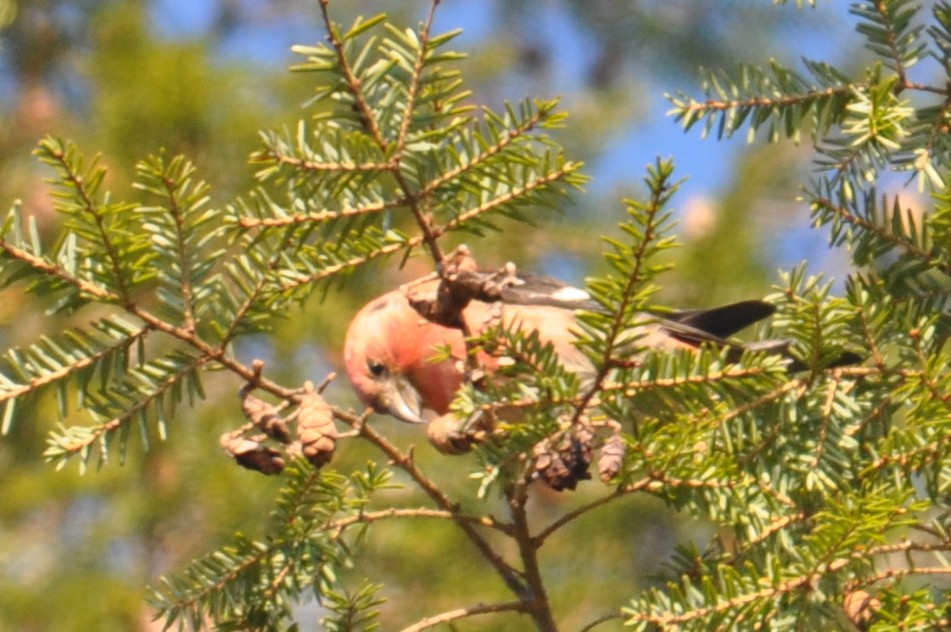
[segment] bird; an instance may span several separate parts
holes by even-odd
[[[432,276],[374,298],[358,311],[349,325],[344,344],[344,361],[351,384],[362,403],[375,411],[408,423],[426,423],[447,413],[458,389],[467,379],[465,335],[462,327],[445,325],[423,317],[418,309],[420,296],[437,297],[441,278]],[[592,362],[574,343],[578,310],[604,311],[586,290],[547,276],[511,271],[503,281],[495,285],[490,301],[481,296],[465,301],[461,313],[467,331],[475,336],[498,324],[527,332],[536,331],[541,342],[553,344],[564,367],[584,376],[593,372]],[[745,344],[729,339],[733,334],[775,313],[776,306],[761,300],[746,300],[710,309],[672,311],[635,327],[638,346],[657,350],[696,349],[707,343],[727,350],[727,358],[735,362],[744,351],[760,351],[784,355],[788,370],[800,370],[806,367],[788,355],[789,341],[770,340]],[[481,358],[489,377],[497,367],[493,358]],[[850,363],[857,358],[847,353],[836,364]]]

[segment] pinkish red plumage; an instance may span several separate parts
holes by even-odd
[[[464,378],[464,348],[462,332],[424,320],[410,305],[407,295],[435,295],[438,279],[411,283],[408,289],[394,290],[370,302],[356,314],[347,333],[344,356],[348,374],[361,401],[379,412],[388,413],[404,421],[420,423],[447,412]],[[595,310],[599,308],[584,291],[546,277],[519,275],[515,283],[504,288],[499,301],[489,303],[472,300],[463,312],[467,327],[476,335],[501,322],[505,326],[537,331],[542,342],[552,343],[566,367],[582,375],[591,371],[591,362],[574,344],[575,313],[578,309]],[[706,341],[742,352],[743,347],[729,342],[724,338],[773,312],[773,306],[759,301],[747,301],[710,310],[678,312],[647,326],[638,327],[627,333],[638,335],[637,346],[659,349],[694,348]],[[435,361],[439,347],[451,347],[452,358]],[[490,377],[496,367],[491,358],[479,357]]]

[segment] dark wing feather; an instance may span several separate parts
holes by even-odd
[[[671,336],[690,344],[699,344],[703,342],[714,342],[718,344],[727,344],[726,338],[754,323],[771,315],[775,310],[774,306],[763,301],[749,300],[711,309],[678,311],[662,316],[661,325]],[[598,311],[604,309],[584,291],[551,277],[519,272],[517,282],[502,288],[501,299],[504,303],[514,305],[543,305],[573,310],[580,309]]]
[[[730,341],[727,338],[750,325],[771,315],[775,310],[774,305],[756,300],[749,300],[706,310],[698,310],[678,311],[666,316],[660,321],[660,325],[671,337],[685,343],[698,346],[704,343],[710,343],[731,349],[730,359],[735,361],[742,353],[744,346]]]
[[[664,317],[668,320],[685,325],[719,338],[725,338],[773,314],[776,309],[774,305],[758,300],[747,300],[711,309],[699,310],[679,311]]]

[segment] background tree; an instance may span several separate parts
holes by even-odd
[[[25,345],[9,356],[3,426],[20,447],[35,442],[38,413],[64,416],[68,427],[54,432],[47,454],[54,459],[125,458],[144,465],[142,482],[166,501],[144,512],[131,501],[126,511],[150,522],[107,544],[142,549],[160,569],[173,501],[182,503],[180,530],[191,532],[203,516],[261,514],[260,505],[281,485],[270,531],[261,526],[169,581],[158,597],[166,613],[243,628],[287,625],[294,600],[313,587],[327,609],[325,626],[359,627],[385,594],[384,627],[428,625],[486,612],[523,611],[541,628],[586,626],[638,594],[621,616],[643,626],[735,624],[760,617],[791,625],[942,625],[947,615],[938,587],[946,574],[947,414],[945,385],[946,208],[940,194],[927,215],[883,211],[869,186],[889,164],[916,171],[923,187],[944,185],[943,120],[943,82],[908,79],[925,49],[944,56],[947,8],[937,5],[929,32],[913,25],[928,16],[901,3],[860,5],[860,31],[885,66],[852,79],[824,65],[808,65],[808,80],[780,67],[712,78],[707,100],[673,99],[684,123],[718,125],[723,133],[768,125],[776,136],[814,133],[828,173],[809,192],[818,220],[831,223],[834,242],[852,245],[863,271],[852,279],[847,298],[829,299],[828,288],[798,270],[789,274],[776,326],[814,370],[790,377],[772,358],[750,357],[733,366],[710,350],[697,357],[655,358],[619,373],[624,390],[582,390],[531,339],[503,336],[504,345],[535,362],[512,369],[546,396],[530,405],[526,421],[459,460],[396,447],[409,440],[391,425],[367,425],[343,408],[332,413],[368,441],[343,441],[330,470],[297,463],[277,482],[251,480],[208,454],[216,434],[243,424],[233,389],[247,383],[289,404],[302,439],[326,439],[327,412],[312,393],[298,390],[291,339],[272,318],[353,269],[415,250],[414,270],[429,270],[465,232],[562,204],[564,189],[580,183],[576,168],[541,131],[562,121],[552,102],[532,102],[473,115],[443,38],[430,33],[429,17],[415,36],[371,21],[349,30],[327,23],[330,45],[304,49],[319,86],[312,119],[288,132],[269,133],[255,159],[262,186],[230,203],[211,205],[191,163],[161,155],[139,163],[129,205],[105,196],[98,168],[83,164],[70,144],[48,139],[38,152],[56,170],[64,232],[45,240],[15,208],[7,220],[5,280],[24,282],[54,314],[51,330],[72,331]],[[591,283],[610,313],[587,324],[585,345],[596,362],[609,363],[613,325],[653,301],[673,184],[668,163],[658,162],[639,201],[630,202],[622,240],[610,254],[614,274]],[[603,440],[621,436],[629,449],[610,489],[587,483],[585,492],[552,501],[504,463],[549,436],[578,433],[581,416],[620,421],[623,434],[596,426]],[[704,551],[680,551],[675,581],[644,592],[626,582],[600,582],[599,549],[615,564],[634,538],[591,537],[589,524],[631,526],[633,513],[660,515],[665,504],[696,532],[715,524],[720,536]],[[208,396],[233,419],[182,425],[181,401]],[[564,578],[550,553],[560,537],[591,560],[584,573]],[[866,366],[829,371],[821,368],[843,348],[870,349]],[[501,390],[468,392],[459,406],[498,406],[517,395],[500,386]],[[353,311],[335,297],[322,308],[308,304],[303,315],[329,322]],[[61,523],[71,529],[83,511],[96,513],[100,495],[87,493],[90,503],[73,502]],[[262,467],[275,464],[279,442],[240,453]],[[366,462],[386,457],[416,497],[388,489],[393,473]],[[423,581],[390,584],[382,594],[363,581],[424,573]],[[470,564],[446,565],[444,559],[458,559],[460,535],[475,544]],[[115,625],[132,626],[139,612],[132,597],[128,610],[114,609]],[[486,498],[477,500],[466,473],[480,472]],[[31,477],[21,477],[12,499],[30,496]],[[191,472],[202,472],[219,494],[198,488]],[[476,242],[503,248],[508,259],[512,242],[497,237]],[[429,560],[407,546],[434,543]],[[520,550],[518,565],[508,558],[507,538]],[[520,621],[499,613],[486,626]],[[152,450],[137,453],[134,429]],[[262,334],[277,326],[274,351]],[[432,584],[459,587],[432,596]],[[391,569],[414,559],[421,568]],[[471,565],[487,569],[471,582]],[[264,375],[251,360],[264,355]],[[99,491],[105,480],[80,483]],[[920,92],[922,104],[901,100]]]

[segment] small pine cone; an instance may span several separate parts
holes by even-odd
[[[590,480],[589,466],[592,460],[592,446],[594,435],[588,426],[580,426],[558,436],[546,439],[536,444],[533,450],[536,476],[543,480],[556,491],[567,489],[574,490],[580,480]]]
[[[430,421],[427,425],[427,433],[430,443],[439,451],[445,454],[452,455],[462,454],[471,450],[476,440],[474,435],[463,431],[459,419],[452,413],[447,413]]]
[[[277,407],[251,395],[245,395],[242,399],[242,411],[246,418],[262,431],[270,437],[286,444],[291,441],[290,433],[284,420],[278,412]]]
[[[237,463],[244,468],[260,472],[266,475],[280,474],[283,470],[285,465],[284,459],[279,451],[255,440],[234,436],[229,432],[221,437],[221,444]]]
[[[539,477],[546,481],[554,489],[560,490],[565,488],[557,482],[567,477],[567,469],[558,454],[552,448],[548,439],[538,442],[533,449],[533,453],[535,476]]]
[[[307,392],[302,396],[297,415],[297,433],[301,446],[301,453],[318,469],[330,461],[335,449],[337,430],[333,420],[331,408],[317,392]]]
[[[620,434],[612,434],[605,442],[601,449],[598,464],[598,468],[599,476],[603,482],[608,483],[618,475],[621,470],[626,452],[627,446]]]

